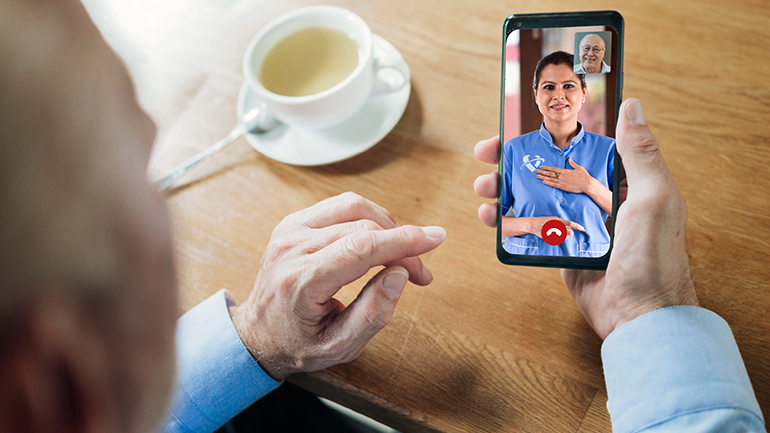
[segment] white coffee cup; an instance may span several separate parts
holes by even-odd
[[[359,16],[349,10],[332,6],[312,6],[295,10],[282,15],[271,21],[254,36],[246,51],[243,64],[243,71],[250,88],[278,120],[294,127],[318,130],[340,124],[356,113],[373,93],[386,93],[398,90],[410,81],[410,70],[402,58],[375,52],[371,30]],[[269,91],[260,83],[259,74],[266,56],[275,45],[291,34],[310,27],[321,27],[340,31],[352,39],[358,46],[359,62],[351,74],[339,83],[319,93],[305,96],[284,96]],[[404,80],[379,81],[377,72],[384,68],[392,68],[399,72]]]

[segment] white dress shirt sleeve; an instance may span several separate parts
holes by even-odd
[[[611,417],[614,433],[635,432],[765,432],[764,421],[741,357],[728,324],[715,313],[698,307],[678,306],[653,311],[621,326],[608,336],[602,346],[602,357],[608,396],[607,406]]]
[[[178,320],[176,335],[177,361],[177,383],[171,407],[162,427],[164,432],[212,432],[263,396],[281,385],[266,374],[244,346],[233,325],[227,308],[236,304],[232,296],[224,288],[189,311]]]

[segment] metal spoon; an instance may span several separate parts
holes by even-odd
[[[278,121],[271,115],[264,103],[259,106],[253,108],[243,115],[236,126],[227,136],[196,155],[175,167],[169,174],[152,182],[155,187],[161,192],[166,190],[172,186],[176,180],[201,162],[222,149],[239,137],[247,133],[259,133],[268,131],[276,126]]]

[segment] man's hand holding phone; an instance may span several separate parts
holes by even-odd
[[[562,276],[570,292],[587,321],[603,340],[617,327],[642,315],[660,308],[677,305],[698,305],[698,300],[691,277],[685,243],[685,230],[687,215],[685,200],[677,188],[659,151],[657,142],[647,127],[641,104],[637,99],[629,99],[622,104],[617,125],[617,148],[626,169],[628,184],[627,200],[619,207],[616,225],[615,243],[606,272],[571,269],[562,270]],[[476,157],[483,162],[497,165],[500,145],[498,136],[478,143],[475,149]],[[479,177],[473,187],[479,196],[490,199],[497,199],[497,171]],[[486,225],[496,227],[497,203],[483,203],[479,209],[479,217]]]

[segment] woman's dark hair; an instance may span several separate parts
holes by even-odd
[[[541,58],[536,67],[533,82],[533,88],[537,90],[541,75],[544,68],[549,65],[559,65],[564,64],[572,68],[574,64],[574,55],[563,51],[556,51]],[[574,74],[577,75],[580,81],[582,89],[586,89],[585,74]]]

